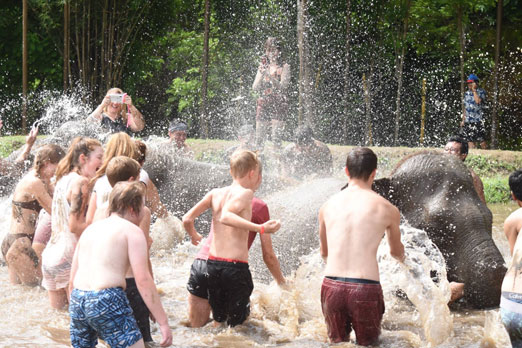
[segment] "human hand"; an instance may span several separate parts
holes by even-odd
[[[172,334],[170,326],[166,323],[164,324],[160,325],[160,330],[162,337],[162,341],[160,342],[160,346],[163,347],[167,347],[171,345],[172,343]]]
[[[199,245],[200,241],[202,240],[202,236],[198,233],[197,232],[193,235],[191,235],[191,240],[192,244],[196,246]]]
[[[280,229],[281,225],[280,220],[269,220],[263,224],[265,233],[274,233],[278,231]]]
[[[0,118],[0,130],[3,126],[3,122]]]
[[[106,95],[103,100],[101,104],[102,107],[107,107],[111,102],[110,96],[108,95]]]
[[[38,126],[33,126],[35,127],[32,127],[30,132],[29,133],[26,138],[26,144],[30,147],[32,147],[36,140],[38,133]]]
[[[130,95],[126,94],[125,95],[123,101],[123,103],[129,106],[133,105],[132,104],[132,99]]]

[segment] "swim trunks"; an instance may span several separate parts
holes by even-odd
[[[324,315],[329,337],[332,343],[344,341],[348,341],[353,326],[356,336],[357,344],[362,345],[369,345],[374,343],[378,338],[380,334],[380,324],[385,310],[382,289],[380,284],[360,282],[348,282],[330,279],[325,277],[322,284],[321,295],[321,302],[323,315]]]
[[[486,137],[486,133],[485,126],[483,121],[479,121],[477,122],[472,122],[468,123],[468,122],[464,123],[464,126],[462,130],[464,136],[468,142],[473,142],[477,141],[480,142],[485,141]]]
[[[189,279],[187,285],[187,290],[193,295],[204,299],[208,299],[208,284],[207,261],[199,258],[195,259],[191,267]]]
[[[7,262],[7,254],[9,250],[15,241],[20,238],[28,238],[32,244],[34,236],[33,234],[18,233],[14,234],[9,232],[4,238],[1,245],[1,251],[5,261]],[[32,247],[28,247],[23,249],[23,251],[33,262],[36,268],[39,263],[39,258],[38,256]]]
[[[85,291],[76,289],[72,290],[69,308],[70,320],[70,329],[71,345],[76,348],[95,347],[98,342],[97,338],[98,336],[109,344],[111,348],[118,347],[124,348],[132,345],[139,341],[142,337],[132,313],[130,306],[124,291],[120,288],[110,288],[97,291]]]
[[[150,322],[149,320],[150,312],[138,290],[135,280],[135,278],[126,278],[126,287],[125,292],[133,313],[133,315],[136,320],[139,329],[145,342],[149,342],[153,341],[151,336],[150,327]]]
[[[515,293],[509,292],[502,292],[501,300],[500,305],[500,309],[501,319],[509,335],[511,343],[513,348],[522,347],[522,294]]]
[[[208,298],[212,311],[214,320],[218,322],[225,322],[229,326],[235,326],[244,322],[250,313],[250,296],[253,290],[253,284],[251,274],[247,263],[231,262],[213,260],[209,259],[207,262],[208,280]]]

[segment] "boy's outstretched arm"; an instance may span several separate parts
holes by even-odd
[[[194,223],[196,218],[202,214],[205,211],[211,207],[212,197],[212,190],[206,194],[202,200],[201,200],[194,206],[184,215],[182,219],[183,225],[190,237],[193,245],[198,245],[202,238],[202,236],[196,231]]]
[[[243,230],[247,232],[251,231],[267,233],[273,233],[280,229],[280,223],[275,220],[270,220],[262,224],[257,224],[245,219],[239,215],[246,208],[251,206],[254,194],[252,190],[244,190],[241,194],[230,198],[224,205],[222,211],[219,221],[223,224]]]

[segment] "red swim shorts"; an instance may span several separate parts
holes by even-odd
[[[321,298],[322,310],[326,323],[329,337],[332,343],[344,341],[349,341],[349,336],[353,326],[356,336],[357,344],[366,346],[375,343],[379,336],[381,331],[380,326],[385,309],[382,289],[379,283],[372,284],[341,281],[324,278],[321,291]]]

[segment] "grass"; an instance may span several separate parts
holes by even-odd
[[[514,151],[490,150],[482,150],[472,149],[465,163],[477,173],[484,183],[485,198],[488,203],[503,203],[509,201],[508,177],[511,172],[522,167],[522,153]],[[217,139],[187,139],[187,143],[194,151],[196,160],[219,164],[224,164],[223,156],[227,148],[237,144],[237,142]],[[426,149],[401,147],[372,147],[379,159],[379,177],[387,176],[401,158],[409,154]],[[25,136],[5,136],[0,138],[0,156],[5,158],[13,151],[23,146],[25,142]],[[340,169],[344,167],[346,155],[353,146],[329,145],[333,158],[335,169]]]

